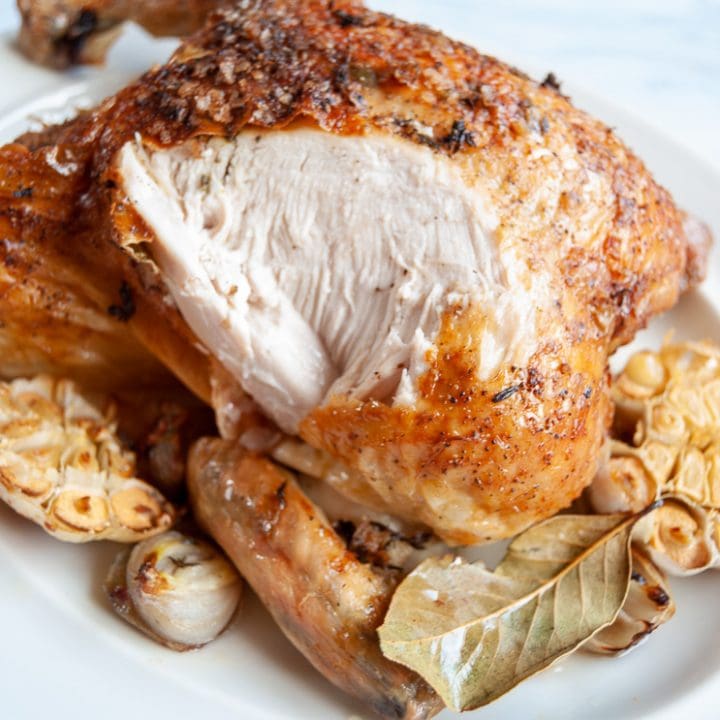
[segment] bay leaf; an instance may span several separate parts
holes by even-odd
[[[531,528],[513,540],[502,562],[492,573],[482,565],[447,556],[425,560],[398,586],[378,635],[385,656],[419,673],[454,711],[469,710],[493,701],[521,682],[571,652],[600,629],[613,622],[626,597],[631,572],[630,550],[631,530],[638,516],[598,515],[559,515]]]

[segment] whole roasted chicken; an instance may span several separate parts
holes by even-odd
[[[203,440],[189,454],[188,484],[195,517],[227,552],[296,646],[335,684],[361,698],[385,718],[430,718],[442,705],[419,676],[381,656],[375,632],[403,570],[407,529],[429,530],[450,544],[478,543],[510,536],[567,506],[592,479],[610,417],[607,362],[611,353],[703,276],[709,236],[702,226],[684,215],[612,131],[573,107],[551,78],[541,83],[436,32],[371,11],[353,0],[269,0],[133,3],[122,0],[20,0],[25,17],[24,47],[55,65],[100,57],[118,21],[131,17],[158,31],[190,31],[208,8],[229,5],[180,46],[168,63],[66,124],[27,135],[0,150],[0,374],[9,377],[52,371],[99,385],[173,388],[168,369],[200,398],[214,406],[222,439]],[[305,479],[286,468],[319,478],[339,493],[341,511],[331,518],[305,495]],[[395,517],[395,530],[373,522],[349,523],[348,512],[357,507]]]
[[[3,265],[10,276],[23,264],[42,276],[59,267],[118,331],[137,339],[201,397],[210,401],[211,366],[217,360],[261,415],[286,434],[298,436],[334,461],[328,477],[342,494],[429,528],[450,543],[473,543],[507,537],[569,504],[591,480],[608,419],[607,356],[702,275],[702,237],[638,160],[606,127],[573,107],[551,82],[537,83],[519,72],[425,27],[410,25],[351,2],[270,0],[242,3],[216,14],[204,29],[184,42],[168,63],[64,126],[7,146],[0,151],[0,214]],[[4,324],[17,312],[5,294],[0,310]]]

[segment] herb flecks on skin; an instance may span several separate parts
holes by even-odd
[[[553,72],[549,72],[540,84],[541,87],[551,89],[561,93],[561,83]]]
[[[513,385],[508,387],[507,387],[495,394],[491,399],[493,403],[498,403],[503,401],[511,397],[515,394],[520,390],[520,385]]]
[[[119,288],[120,304],[113,304],[108,307],[109,314],[122,322],[126,322],[130,320],[135,313],[136,308],[130,287],[124,280]]]

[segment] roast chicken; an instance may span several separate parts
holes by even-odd
[[[537,83],[518,71],[423,26],[411,25],[350,2],[266,0],[218,12],[162,66],[64,126],[0,150],[0,210],[4,231],[3,260],[7,273],[20,266],[58,268],[128,341],[123,351],[143,359],[140,343],[202,398],[209,401],[213,360],[220,362],[266,421],[331,456],[343,470],[331,478],[339,491],[364,504],[426,526],[451,544],[476,543],[507,537],[568,505],[591,480],[610,415],[607,381],[607,356],[701,277],[703,233],[689,232],[685,216],[610,129],[573,107],[552,82]],[[16,316],[10,292],[0,308],[5,324]]]
[[[24,136],[0,150],[0,374],[8,378],[50,370],[98,385],[173,388],[170,372],[214,409],[222,439],[200,441],[189,457],[189,487],[195,517],[228,553],[295,645],[335,684],[365,700],[383,717],[427,718],[441,708],[435,693],[415,674],[381,657],[375,633],[402,569],[383,562],[384,540],[367,549],[359,527],[346,538],[347,520],[333,527],[284,465],[324,480],[354,513],[359,506],[457,546],[508,537],[567,506],[592,479],[610,417],[608,355],[703,277],[709,235],[702,225],[687,217],[611,130],[571,105],[551,77],[541,83],[434,31],[376,13],[351,0],[246,0],[212,14],[204,27],[183,42],[168,63],[66,124]],[[198,26],[201,12],[224,3],[175,3],[164,25],[163,3],[25,1],[25,47],[35,46],[35,57],[60,65],[99,57],[84,44],[128,16],[179,33]],[[87,28],[51,23],[52,15],[80,8]]]

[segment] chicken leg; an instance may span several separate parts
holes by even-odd
[[[134,21],[156,36],[184,36],[201,27],[211,11],[221,6],[231,4],[230,0],[101,0],[17,0],[22,21],[18,44],[23,53],[35,62],[58,69],[77,64],[93,64],[102,62],[109,48],[118,36],[123,22]]]

